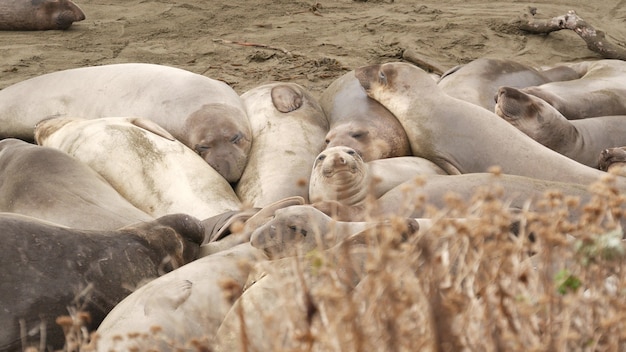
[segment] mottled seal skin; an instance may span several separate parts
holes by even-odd
[[[154,220],[151,216],[133,206],[125,199],[101,176],[88,166],[63,152],[56,149],[35,145],[16,139],[0,139],[0,211],[26,215],[77,229],[96,230],[111,230],[142,221]]]
[[[192,341],[209,342],[215,338],[216,332],[247,279],[253,263],[266,260],[264,254],[249,243],[245,243],[221,252],[201,258],[150,282],[135,291],[118,304],[107,316],[97,330],[98,337],[94,343],[98,351],[130,351],[135,350],[170,351],[178,348],[193,349]],[[156,335],[152,333],[154,326],[158,326],[160,331]],[[230,294],[234,296],[232,301],[226,297]]]
[[[0,3],[0,30],[13,30],[17,31],[36,30],[63,30],[68,29],[75,22],[81,21],[85,19],[85,13],[75,4],[69,0],[2,0]]]
[[[200,157],[183,144],[173,138],[168,132],[152,121],[140,118],[111,117],[88,120],[87,119],[55,118],[44,120],[37,125],[35,133],[37,142],[42,145],[59,149],[88,165],[102,176],[125,198],[133,205],[154,217],[175,213],[185,213],[204,219],[229,211],[240,209],[241,203],[228,182]]]
[[[533,140],[490,111],[470,103],[449,96],[441,91],[428,75],[418,67],[404,63],[388,63],[386,64],[363,67],[356,70],[356,75],[369,95],[388,108],[399,120],[407,132],[414,155],[422,157],[432,161],[450,174],[485,172],[494,166],[500,166],[502,173],[553,181],[575,183],[587,185],[599,179],[605,173],[583,165],[551,150]],[[621,189],[626,189],[626,182],[622,179],[617,179],[617,186]]]
[[[350,71],[333,82],[321,95],[320,103],[330,123],[330,129],[325,139],[328,148],[336,146],[347,146],[357,151],[366,162],[371,160],[412,155],[407,135],[397,119],[385,108],[373,99],[369,98],[354,75],[354,71]]]
[[[568,120],[555,108],[540,98],[511,87],[501,87],[498,92],[495,113],[536,141],[553,150],[583,164],[594,168],[598,167],[598,156],[604,149],[626,145],[626,115],[606,116],[576,120]]]
[[[442,91],[451,96],[481,106],[490,111],[494,109],[494,97],[500,86],[508,86],[517,88],[540,85],[555,80],[566,80],[579,78],[578,74],[572,69],[564,66],[562,70],[553,70],[551,74],[547,74],[531,66],[513,60],[492,58],[480,58],[453,69],[444,74],[438,82],[438,85]]]
[[[564,115],[568,119],[578,119],[601,116],[626,115],[626,62],[619,60],[610,60],[588,61],[567,65],[582,77],[573,80],[558,82],[552,82],[532,87],[520,89],[524,92],[538,97],[546,101]]]
[[[29,79],[7,87],[0,91],[0,136],[18,138],[32,142],[35,124],[48,117],[77,117],[92,119],[114,116],[140,116],[154,121],[183,143],[196,152],[228,181],[234,183],[239,179],[246,164],[251,144],[251,131],[242,101],[237,93],[229,86],[223,82],[184,70],[168,66],[139,63],[125,63],[72,69],[54,72]]]
[[[0,282],[0,326],[0,349],[4,351],[22,350],[28,346],[20,346],[20,319],[24,320],[28,344],[39,345],[41,321],[45,322],[45,341],[52,351],[63,348],[64,338],[62,328],[54,322],[57,317],[69,314],[69,309],[75,309],[89,313],[91,317],[90,329],[95,329],[114,306],[141,284],[195,259],[203,236],[203,231],[199,220],[184,214],[169,215],[152,221],[130,225],[115,231],[93,231],[70,229],[18,214],[0,213],[0,236],[2,244],[0,264],[4,273]]]
[[[246,111],[251,125],[253,142],[247,164],[241,178],[237,184],[235,190],[241,201],[256,207],[264,207],[278,200],[294,196],[300,196],[308,200],[308,189],[307,185],[311,171],[310,167],[317,155],[324,147],[324,138],[329,128],[327,119],[315,98],[303,87],[294,83],[268,83],[254,88],[244,93],[241,97],[246,107]]]

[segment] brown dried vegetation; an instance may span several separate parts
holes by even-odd
[[[510,210],[497,185],[479,189],[469,202],[449,194],[445,210],[425,206],[434,225],[407,238],[400,238],[398,234],[407,232],[404,219],[391,219],[392,226],[380,227],[326,251],[315,251],[284,259],[277,265],[263,267],[267,275],[245,289],[252,290],[264,280],[273,280],[262,297],[271,299],[254,302],[254,311],[237,304],[233,308],[239,322],[246,321],[228,333],[238,337],[237,351],[497,351],[559,351],[566,350],[609,351],[626,350],[626,287],[622,233],[619,222],[624,216],[624,197],[613,185],[614,176],[608,176],[589,188],[594,195],[589,203],[583,204],[556,191],[546,193],[533,212],[526,209]],[[198,350],[230,350],[228,344],[209,346],[197,345]],[[582,212],[578,222],[569,222],[567,214],[573,211]]]

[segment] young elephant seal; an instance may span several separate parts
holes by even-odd
[[[363,67],[356,70],[356,75],[370,96],[384,105],[396,116],[407,132],[414,155],[430,160],[451,174],[483,172],[494,166],[501,166],[502,173],[555,181],[576,183],[587,185],[599,179],[604,173],[581,164],[549,149],[528,137],[493,113],[473,104],[451,97],[441,91],[428,74],[416,66],[404,63],[386,63],[386,64]],[[622,189],[626,189],[626,181],[618,178],[617,186]]]
[[[324,137],[328,129],[328,122],[321,108],[313,96],[303,87],[294,83],[268,83],[254,88],[244,93],[241,97],[246,107],[246,111],[249,118],[253,137],[253,142],[247,165],[235,189],[242,202],[250,204],[255,207],[262,207],[284,198],[298,196],[308,199],[307,183],[310,177],[311,170],[310,166],[324,146]]]
[[[578,74],[571,68],[564,66],[546,71],[542,71],[520,62],[505,59],[487,58],[479,58],[459,67],[454,68],[443,75],[437,84],[444,92],[453,97],[481,106],[492,112],[494,108],[494,96],[500,86],[523,87],[541,85],[556,80],[566,80],[579,78]]]
[[[605,116],[576,120],[568,120],[555,108],[540,98],[511,87],[501,87],[498,91],[495,113],[536,141],[553,150],[585,165],[596,168],[598,164],[598,156],[603,149],[626,145],[626,116],[622,115],[614,116]]]
[[[77,229],[94,230],[111,230],[142,221],[150,221],[154,218],[138,209],[121,196],[105,179],[90,167],[60,150],[31,144],[17,139],[8,139],[0,140],[0,211],[26,215]]]
[[[2,0],[0,3],[0,30],[12,30],[16,31],[33,30],[63,30],[68,29],[75,22],[81,21],[85,19],[85,15],[81,9],[70,0]]]
[[[347,146],[357,151],[366,162],[379,159],[412,155],[406,133],[396,118],[385,108],[373,99],[369,98],[354,75],[354,71],[350,71],[333,82],[321,95],[320,103],[330,123],[330,129],[326,136],[327,148],[338,146]]]

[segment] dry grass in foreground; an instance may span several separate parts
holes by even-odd
[[[624,218],[625,198],[613,187],[611,175],[589,188],[594,195],[587,204],[551,191],[534,207],[535,211],[508,209],[498,186],[480,189],[468,203],[450,194],[445,209],[426,209],[434,224],[406,238],[399,235],[407,232],[405,219],[391,219],[391,226],[378,227],[329,250],[305,253],[300,256],[267,262],[263,269],[267,274],[247,288],[231,310],[211,345],[195,345],[191,350],[210,351],[530,351],[626,351],[626,299],[625,248],[619,223]],[[570,222],[567,215],[574,211],[582,213],[577,222]]]
[[[399,240],[398,233],[405,231],[405,221],[394,221],[392,229],[368,234],[361,239],[325,252],[316,252],[301,256],[268,275],[273,283],[264,286],[265,293],[248,298],[253,303],[240,306],[238,315],[246,320],[245,328],[237,326],[238,341],[217,348],[224,351],[231,347],[244,351],[500,351],[626,351],[626,287],[622,233],[619,221],[623,216],[624,199],[611,184],[611,175],[592,186],[593,198],[588,204],[579,205],[577,200],[550,191],[538,205],[541,211],[508,211],[497,187],[480,190],[469,203],[452,196],[447,198],[447,209],[429,209],[430,216],[436,220],[432,228],[420,232],[406,241]],[[575,209],[583,212],[577,223],[568,222],[566,215]]]

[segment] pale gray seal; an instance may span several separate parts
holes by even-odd
[[[236,182],[243,172],[251,144],[251,132],[243,104],[238,94],[226,83],[184,70],[168,66],[139,63],[125,63],[72,69],[50,73],[20,82],[0,90],[0,137],[13,137],[33,141],[35,124],[48,117],[79,117],[89,119],[114,116],[140,116],[154,121],[177,139],[199,154],[229,182]]]
[[[293,196],[300,196],[308,200],[308,182],[311,171],[310,167],[317,155],[324,147],[324,137],[328,130],[328,122],[321,108],[313,96],[303,87],[294,83],[268,83],[254,88],[241,95],[250,121],[253,139],[252,147],[245,170],[235,189],[241,201],[255,207],[263,207],[278,200]]]
[[[555,108],[540,98],[511,87],[501,87],[498,92],[495,113],[536,141],[553,150],[583,164],[594,168],[598,167],[598,156],[604,149],[626,145],[626,115],[606,116],[575,120],[568,120]]]
[[[107,316],[97,330],[97,338],[93,347],[100,351],[116,350],[120,351],[143,350],[168,351],[180,349],[189,349],[200,346],[210,346],[222,321],[242,289],[255,262],[266,260],[262,252],[245,243],[221,252],[204,257],[151,281],[135,291],[118,304]]]
[[[101,176],[85,164],[57,149],[39,146],[15,139],[0,140],[0,211],[18,213],[77,229],[98,230],[111,230],[142,221],[150,221],[154,219],[131,204],[124,198]]]
[[[185,213],[204,219],[232,210],[239,210],[241,203],[229,183],[199,156],[152,121],[140,118],[113,118],[85,119],[55,118],[42,121],[37,126],[35,134],[39,144],[60,149],[87,164],[105,178],[121,195],[138,208],[155,217],[173,213]]]

